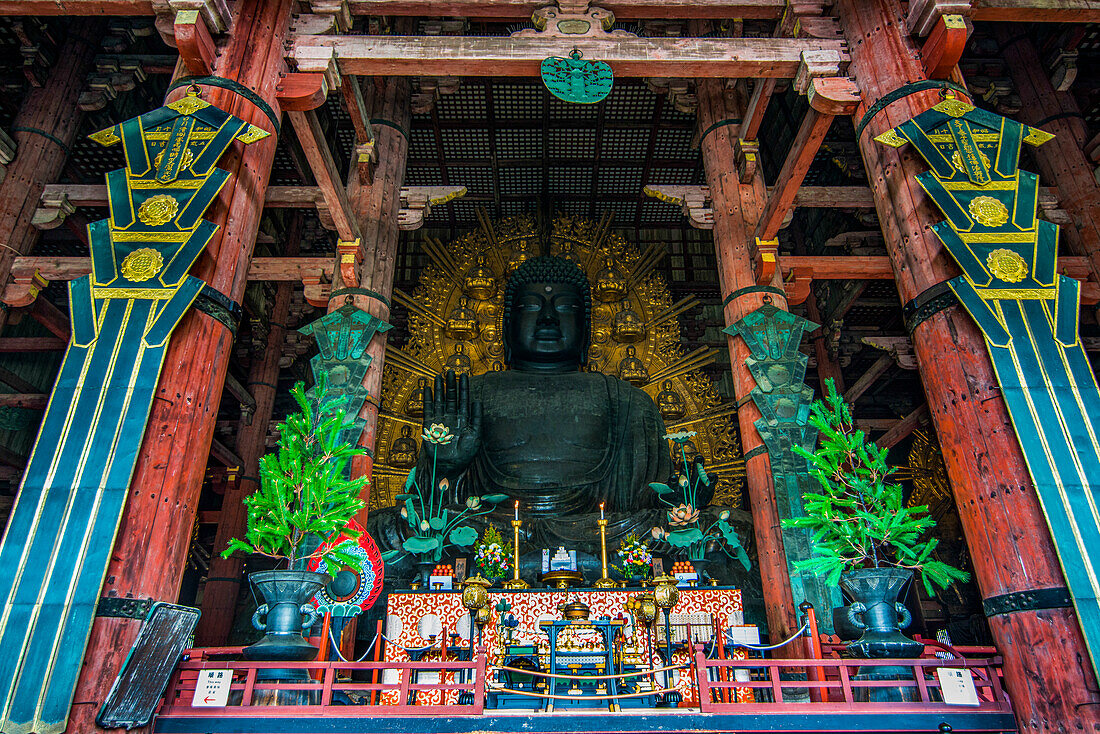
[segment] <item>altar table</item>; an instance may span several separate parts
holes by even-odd
[[[635,631],[625,606],[628,598],[642,593],[642,589],[580,590],[534,589],[521,591],[490,590],[488,604],[492,616],[483,631],[483,641],[490,665],[500,665],[508,632],[499,622],[510,613],[519,624],[512,630],[511,645],[540,645],[543,652],[548,653],[548,640],[539,622],[563,619],[557,605],[576,600],[583,601],[590,609],[590,618],[625,618],[624,634],[637,650],[649,653],[654,668],[664,665],[653,649],[664,636],[663,624],[658,624],[655,635],[648,639],[642,629]],[[409,591],[390,594],[387,607],[385,660],[410,660],[405,648],[415,650],[435,644],[433,651],[414,653],[424,659],[440,659],[442,635],[447,635],[448,657],[454,658],[456,648],[469,650],[470,620],[459,591]],[[710,619],[709,629],[692,628],[692,638],[711,648],[711,631],[744,625],[741,591],[737,588],[681,588],[678,603],[671,611],[672,623],[686,619]],[[697,703],[692,671],[687,669],[673,673],[674,685],[684,697],[685,704]],[[416,700],[425,703],[443,703],[441,691],[422,691]],[[681,651],[674,656],[674,664],[691,664],[691,656]],[[502,613],[496,609],[503,600],[511,609]],[[681,628],[674,631],[673,638],[679,639]]]

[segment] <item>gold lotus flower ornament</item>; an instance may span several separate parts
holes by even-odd
[[[1009,218],[1009,212],[1005,205],[997,198],[982,195],[975,197],[968,205],[969,212],[976,222],[987,227],[999,227],[1005,224]]]
[[[179,204],[175,197],[165,194],[160,194],[149,198],[141,204],[138,210],[138,217],[140,221],[149,226],[161,226],[172,220],[178,212]]]
[[[987,256],[986,265],[991,274],[1004,282],[1015,283],[1022,281],[1028,274],[1029,269],[1025,260],[1017,252],[1002,248],[993,251]]]
[[[124,258],[120,269],[123,276],[132,282],[144,282],[154,277],[163,268],[163,257],[157,250],[150,248],[141,248],[132,252]]]

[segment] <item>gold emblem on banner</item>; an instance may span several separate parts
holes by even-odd
[[[975,197],[968,205],[969,212],[975,221],[984,226],[993,228],[1003,226],[1009,220],[1009,213],[1005,205],[997,198],[983,195]]]
[[[965,174],[966,170],[960,152],[955,150],[951,158],[952,165],[960,172]],[[990,162],[987,156],[979,150],[978,154],[984,166],[988,168],[990,166]],[[974,184],[968,184],[971,186]]]
[[[140,221],[149,226],[161,226],[172,220],[178,212],[179,206],[175,197],[167,194],[159,194],[148,199],[140,205],[137,215]]]
[[[1028,274],[1028,264],[1017,252],[1002,248],[994,250],[987,256],[986,265],[991,274],[1004,282],[1015,283],[1022,281]]]
[[[144,282],[154,277],[163,268],[163,258],[160,252],[151,248],[142,248],[132,252],[125,257],[121,266],[121,272],[124,277],[133,282]]]
[[[960,100],[953,97],[948,98],[936,105],[934,109],[956,118],[960,117],[975,109],[975,107]]]

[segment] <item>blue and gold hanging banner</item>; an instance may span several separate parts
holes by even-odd
[[[809,423],[810,410],[814,397],[813,390],[803,382],[809,358],[799,350],[803,334],[817,327],[814,323],[766,303],[723,331],[729,336],[742,336],[752,355],[744,361],[758,386],[749,393],[763,416],[754,423],[769,455],[778,511],[782,520],[804,516],[803,495],[809,491],[816,491],[816,483],[809,474],[806,459],[794,452],[793,447],[800,446],[808,451],[815,450],[818,432]],[[811,558],[813,547],[812,534],[808,529],[783,527],[782,533],[794,604],[798,606],[803,600],[811,602],[818,611],[818,623],[823,631],[832,634],[832,621],[829,611],[844,604],[839,587],[826,585],[824,578],[809,572],[795,570],[794,563]]]
[[[1038,175],[1017,168],[1022,144],[1040,145],[1053,137],[1049,133],[976,108],[952,97],[875,139],[896,148],[911,143],[932,169],[916,176],[920,184],[948,219],[931,226],[964,272],[948,284],[983,333],[1009,413],[1047,519],[1095,668],[1100,657],[1100,593],[1096,565],[1100,560],[1100,393],[1078,333],[1080,282],[1057,274],[1058,226],[1037,219]]]
[[[127,167],[107,174],[110,217],[88,225],[93,273],[69,283],[72,335],[25,474],[0,552],[0,600],[0,730],[6,734],[63,732],[78,674],[171,333],[205,284],[187,272],[218,228],[201,217],[230,175],[214,165],[234,140],[251,143],[269,134],[192,95],[90,136],[103,146],[122,145]]]

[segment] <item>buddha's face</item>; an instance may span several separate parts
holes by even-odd
[[[569,284],[537,282],[522,285],[516,293],[506,339],[511,352],[511,364],[514,369],[557,371],[575,369],[580,365],[584,348],[584,304],[582,295],[576,287]]]

